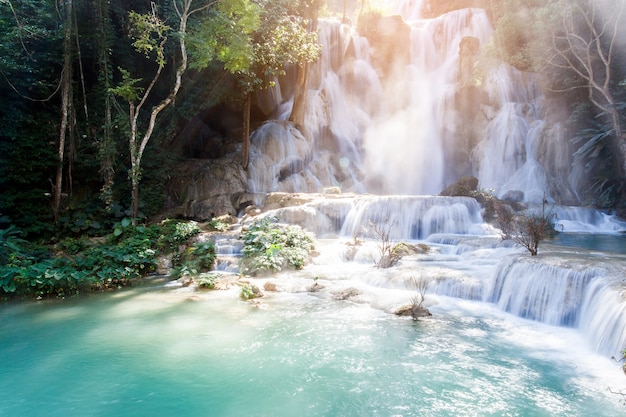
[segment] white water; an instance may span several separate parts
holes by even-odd
[[[507,323],[525,323],[520,334],[513,333],[515,342],[542,351],[543,344],[559,343],[557,335],[570,330],[582,338],[577,348],[608,358],[616,356],[626,347],[626,263],[623,254],[543,243],[539,256],[533,259],[520,248],[500,240],[495,231],[484,223],[474,200],[413,195],[437,193],[454,180],[450,154],[458,136],[454,99],[459,83],[459,45],[464,36],[477,37],[482,45],[489,41],[491,29],[483,9],[458,10],[435,19],[420,19],[421,2],[402,2],[402,13],[411,26],[411,62],[390,80],[381,79],[371,64],[368,42],[346,26],[336,22],[321,22],[320,38],[326,54],[313,73],[306,118],[307,132],[302,136],[287,122],[268,122],[253,135],[252,166],[249,184],[250,191],[320,192],[324,187],[336,186],[345,191],[398,194],[386,197],[365,196],[318,200],[296,208],[286,208],[271,212],[286,222],[299,224],[321,237],[336,239],[322,243],[319,255],[303,274],[324,280],[327,285],[346,280],[363,291],[361,300],[385,311],[397,303],[397,291],[407,292],[413,278],[429,280],[430,302],[444,304],[442,311],[453,312],[469,299],[478,310],[493,308],[507,318]],[[482,81],[489,102],[477,103],[483,116],[481,138],[467,158],[465,172],[478,178],[480,187],[492,190],[500,198],[510,191],[523,191],[525,203],[537,204],[575,197],[582,184],[579,173],[571,168],[571,152],[560,126],[548,126],[544,118],[544,102],[532,77],[503,64],[487,73]],[[615,233],[626,231],[626,225],[609,214],[590,209],[549,205],[562,232]],[[430,244],[431,253],[409,257],[388,271],[371,268],[379,254],[372,222],[387,228],[392,239]],[[556,188],[562,192],[558,197],[550,195]],[[355,237],[364,241],[354,248]],[[281,106],[283,118],[289,113]]]
[[[626,343],[626,304],[621,293],[625,291],[626,262],[623,255],[568,248],[544,243],[538,257],[532,257],[511,242],[503,242],[496,230],[483,223],[480,208],[474,199],[461,197],[363,196],[342,195],[324,199],[320,198],[298,206],[281,208],[267,213],[286,223],[298,224],[320,237],[338,239],[315,260],[322,275],[356,267],[354,263],[370,266],[379,258],[380,231],[387,232],[391,241],[423,242],[434,249],[427,254],[410,257],[388,271],[374,270],[361,273],[362,280],[373,287],[403,289],[409,288],[411,277],[427,280],[432,294],[492,303],[500,309],[513,315],[554,326],[576,328],[586,337],[595,351],[608,356],[619,356]]]
[[[450,151],[457,146],[455,94],[460,85],[459,46],[464,36],[476,37],[482,46],[489,42],[492,31],[484,9],[457,10],[431,20],[420,18],[421,1],[395,2],[394,7],[411,27],[411,64],[382,80],[371,65],[369,44],[350,27],[333,21],[321,21],[320,40],[325,54],[313,72],[306,119],[307,133],[299,136],[287,122],[270,122],[254,133],[253,142],[261,150],[253,160],[249,186],[252,191],[320,192],[323,187],[336,186],[345,191],[411,195],[436,194],[460,172],[450,165]],[[568,326],[581,329],[598,351],[617,356],[626,343],[620,276],[624,275],[623,258],[612,259],[610,269],[598,268],[605,260],[581,256],[578,250],[567,250],[528,261],[518,250],[493,241],[496,232],[483,224],[478,207],[468,200],[433,197],[360,197],[351,201],[310,203],[298,209],[283,209],[277,213],[287,222],[300,224],[321,236],[373,237],[372,224],[387,223],[393,239],[424,240],[442,247],[443,253],[416,267],[433,281],[432,288],[438,294],[490,302],[507,312],[556,326]],[[510,191],[523,191],[524,201],[539,207],[544,200],[553,204],[552,190],[563,190],[561,197],[574,196],[581,185],[571,167],[570,150],[559,126],[548,126],[544,120],[544,102],[533,76],[502,64],[487,73],[481,83],[489,102],[476,103],[483,115],[484,132],[468,158],[466,174],[477,176],[480,188],[491,189],[500,198]],[[626,225],[611,215],[584,208],[549,205],[561,232],[614,233],[626,231]],[[609,318],[605,326],[589,325],[603,319],[586,316],[596,311]],[[371,259],[376,251],[371,248],[355,256],[357,260]],[[437,264],[430,275],[424,271]]]
[[[475,175],[479,180],[479,187],[492,190],[500,197],[508,191],[523,191],[526,203],[540,203],[545,196],[552,202],[551,191],[559,190],[558,200],[575,200],[575,189],[582,186],[579,175],[571,171],[571,151],[558,126],[548,126],[544,120],[544,102],[532,75],[522,73],[504,64],[485,73],[479,83],[487,101],[473,103],[481,116],[474,120],[463,120],[456,102],[460,88],[474,82],[474,74],[460,72],[460,44],[465,37],[473,37],[483,46],[490,42],[492,31],[486,12],[481,9],[466,9],[454,11],[433,19],[420,19],[421,2],[397,2],[395,9],[401,12],[410,29],[410,63],[404,67],[396,65],[392,73],[382,77],[372,63],[372,51],[366,39],[358,35],[353,27],[330,20],[320,20],[319,40],[322,45],[323,56],[311,71],[303,135],[286,122],[270,122],[253,133],[249,190],[256,192],[282,191],[319,192],[325,187],[338,186],[344,191],[418,195],[437,194],[461,175]],[[287,119],[293,99],[288,98],[274,104],[278,118]],[[470,148],[464,142],[463,124],[470,124],[480,140]],[[460,160],[459,151],[468,148],[465,160]]]

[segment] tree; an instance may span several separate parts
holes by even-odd
[[[310,60],[315,57],[306,55],[302,57],[304,60],[298,63],[295,90],[292,109],[289,119],[297,126],[303,125],[304,121],[305,108],[308,86]],[[317,23],[319,11],[322,1],[320,0],[303,0],[298,6],[300,13],[306,20],[310,20],[310,32],[314,34],[317,30]],[[345,21],[345,0],[344,3],[344,16],[343,20]]]
[[[117,95],[125,99],[129,106],[130,129],[129,146],[131,167],[129,173],[131,184],[131,208],[134,221],[138,218],[139,204],[139,184],[141,177],[141,162],[146,147],[152,136],[157,118],[162,111],[173,102],[182,84],[182,77],[188,67],[188,56],[186,46],[187,25],[189,17],[193,14],[211,7],[215,2],[204,3],[192,9],[194,0],[171,0],[178,19],[178,31],[177,36],[180,55],[178,65],[175,72],[173,83],[167,96],[151,108],[148,117],[147,123],[142,134],[139,129],[140,116],[166,63],[165,52],[165,45],[167,41],[167,34],[170,29],[158,15],[156,5],[152,2],[152,12],[141,14],[131,11],[129,18],[131,25],[131,35],[135,40],[133,45],[137,51],[153,58],[157,65],[157,70],[145,89],[136,85],[142,80],[132,78],[128,71],[121,69],[122,77],[122,83],[111,90]]]
[[[625,2],[582,0],[560,0],[551,2],[541,10],[541,20],[548,23],[550,47],[545,58],[546,65],[566,74],[571,74],[576,78],[560,77],[561,83],[564,79],[568,84],[553,85],[553,91],[564,92],[579,89],[586,90],[589,101],[610,121],[611,129],[605,139],[613,159],[620,195],[624,196],[626,192],[626,145],[619,106],[615,94],[620,88],[617,68],[617,43],[623,30]]]
[[[0,123],[3,127],[0,133],[0,220],[0,228],[7,222],[12,222],[28,233],[37,234],[49,231],[52,227],[52,198],[57,165],[57,144],[60,100],[58,101],[60,88],[62,32],[54,2],[26,0],[1,0],[0,5],[0,92],[2,98],[2,110],[0,114]]]
[[[503,239],[510,239],[527,249],[532,256],[537,256],[539,244],[546,239],[555,236],[557,232],[554,225],[553,220],[554,215],[546,212],[545,208],[546,200],[544,195],[542,207],[542,211],[540,215],[535,213],[505,216],[498,219],[498,223],[501,228]],[[507,212],[503,209],[502,214]]]
[[[254,92],[273,86],[277,76],[284,74],[286,66],[314,61],[319,57],[320,49],[316,34],[307,31],[304,19],[289,13],[290,2],[283,0],[263,0],[256,3],[251,3],[245,0],[233,0],[229,3],[221,3],[214,13],[205,17],[206,21],[199,25],[193,36],[193,51],[195,67],[204,68],[213,60],[221,62],[226,70],[235,76],[239,86],[243,107],[242,167],[247,168],[249,157],[249,141],[251,96]],[[224,25],[223,20],[231,22],[230,26]]]
[[[64,15],[63,66],[61,77],[61,118],[59,131],[58,156],[56,176],[54,190],[53,208],[55,223],[59,221],[59,214],[63,184],[63,171],[65,152],[66,134],[73,135],[73,125],[70,120],[73,111],[72,102],[72,96],[73,92],[72,83],[72,66],[73,54],[72,49],[73,17],[73,5],[72,0],[65,0]]]

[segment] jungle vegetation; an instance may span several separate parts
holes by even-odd
[[[147,253],[139,238],[126,244],[111,238],[120,225],[131,225],[140,236],[153,233],[146,221],[162,210],[169,169],[186,156],[179,136],[191,119],[218,107],[238,116],[242,129],[242,166],[247,166],[247,143],[250,127],[260,117],[250,110],[250,96],[267,87],[290,66],[297,67],[297,84],[307,77],[307,64],[317,60],[320,51],[315,32],[317,16],[334,13],[345,18],[346,4],[353,10],[371,13],[375,2],[295,0],[0,0],[0,93],[3,99],[0,114],[0,239],[2,263],[18,269],[27,265],[43,265],[50,260],[50,248],[87,237],[104,237],[109,243],[137,249],[134,253]],[[626,98],[626,8],[623,1],[563,0],[489,0],[488,7],[495,33],[493,44],[483,46],[483,62],[498,58],[522,70],[539,74],[544,90],[556,101],[569,104],[563,117],[572,140],[574,162],[583,165],[594,182],[588,199],[598,207],[618,209],[626,206],[626,145],[624,137]],[[151,268],[152,258],[137,258],[128,274]],[[69,256],[61,268],[77,268],[69,275],[78,276],[87,268],[69,265],[76,260]],[[297,98],[291,120],[302,122]],[[4,280],[4,292],[23,291]],[[47,251],[40,251],[40,244],[48,245]],[[95,246],[92,251],[106,250]]]

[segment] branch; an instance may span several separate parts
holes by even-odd
[[[11,1],[12,0],[6,0],[12,12],[18,28],[19,29],[18,34],[19,39],[23,49],[29,57],[32,57],[32,54],[26,47],[22,37],[21,32],[24,29],[22,24],[20,22],[16,12]]]
[[[55,90],[50,96],[45,99],[34,99],[27,96],[19,92],[15,86],[11,83],[5,73],[1,69],[0,72],[7,83],[16,94],[25,99],[30,101],[37,102],[46,102],[52,99],[56,94],[60,90],[63,78],[64,70],[62,70],[61,75],[59,79],[59,82]]]

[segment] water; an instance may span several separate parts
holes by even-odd
[[[581,233],[561,233],[554,239],[554,243],[564,246],[568,246],[576,248],[596,251],[617,253],[626,255],[626,233],[616,234],[603,234]]]
[[[156,286],[57,302],[30,303],[0,306],[0,353],[4,363],[0,373],[0,416],[174,416],[471,416],[484,415],[517,416],[620,416],[625,407],[606,389],[624,387],[623,377],[615,364],[588,351],[577,332],[512,318],[485,304],[439,297],[431,319],[416,322],[371,308],[368,304],[333,300],[304,293],[276,293],[263,300],[263,309],[238,300],[236,290],[193,294],[175,287]]]

